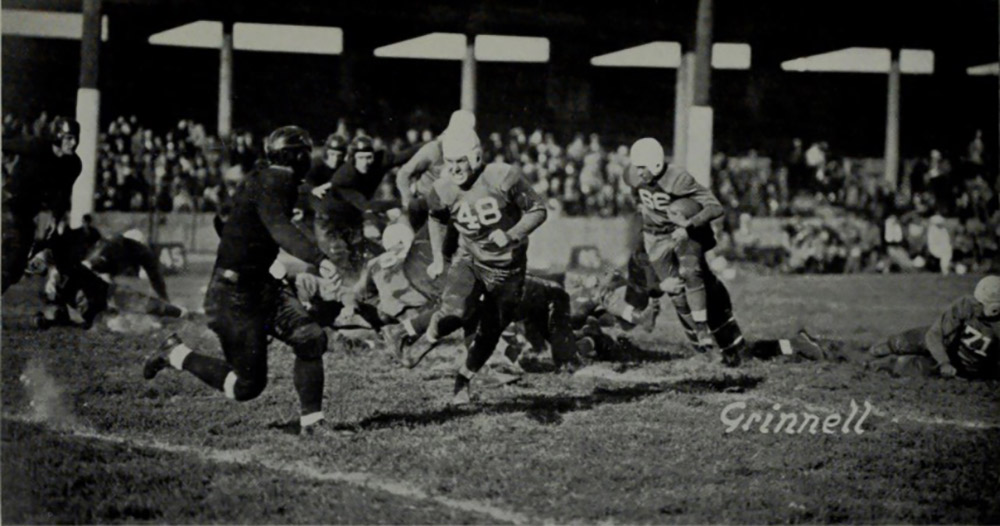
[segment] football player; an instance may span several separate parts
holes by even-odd
[[[266,164],[258,166],[235,197],[232,210],[222,229],[218,255],[206,295],[205,308],[210,327],[219,337],[225,357],[221,359],[195,352],[174,333],[145,361],[144,376],[149,381],[167,367],[185,371],[237,401],[247,401],[258,397],[267,384],[267,358],[268,336],[273,336],[291,346],[295,355],[293,379],[300,403],[300,426],[304,434],[322,433],[324,417],[322,410],[324,375],[322,357],[328,346],[325,332],[308,314],[293,290],[268,272],[281,248],[305,262],[318,266],[321,278],[337,280],[336,269],[311,240],[292,224],[292,215],[298,189],[309,167],[312,143],[308,133],[297,126],[286,126],[273,131],[265,142]]]
[[[39,212],[46,207],[51,210],[55,222],[61,222],[69,209],[73,186],[82,169],[82,162],[75,152],[79,142],[80,126],[76,121],[60,118],[55,120],[50,134],[43,138],[4,138],[2,148],[5,156],[2,207],[2,293],[21,279],[31,255],[36,230],[35,219]]]
[[[453,404],[461,404],[470,402],[469,382],[491,356],[503,330],[512,320],[522,300],[527,259],[528,235],[545,221],[547,214],[544,203],[513,165],[502,163],[485,164],[479,138],[473,131],[457,129],[442,136],[442,150],[448,175],[435,183],[428,197],[430,213],[429,232],[433,260],[427,268],[428,275],[433,278],[443,273],[445,265],[443,246],[448,222],[454,224],[460,234],[459,247],[449,268],[440,307],[434,314],[427,332],[410,348],[414,356],[423,356],[443,337],[463,326],[475,325],[473,341],[468,350],[466,362],[456,375]]]
[[[400,194],[402,207],[408,215],[408,219],[414,230],[418,230],[426,223],[428,210],[427,205],[427,198],[435,182],[440,178],[445,165],[441,145],[441,136],[422,146],[413,157],[400,168],[396,175],[396,185]],[[474,114],[466,110],[456,110],[452,115],[444,134],[453,129],[466,129],[474,132],[476,122]]]
[[[667,166],[662,147],[654,138],[644,138],[635,142],[630,149],[631,169],[624,175],[631,188],[642,219],[643,246],[657,283],[677,279],[683,284],[683,294],[677,293],[671,296],[680,314],[689,310],[699,350],[715,349],[716,343],[708,323],[708,293],[704,277],[711,273],[704,254],[716,245],[710,222],[723,214],[724,210],[711,191],[700,185],[688,172]],[[729,366],[737,366],[740,360],[738,348],[723,349],[723,362]],[[673,202],[686,197],[701,208],[696,213],[689,207],[672,206]],[[677,290],[667,282],[670,290]]]
[[[359,281],[358,287],[374,285],[379,298],[379,309],[396,320],[403,320],[398,324],[388,324],[383,329],[383,337],[403,364],[411,368],[416,366],[425,355],[412,353],[408,346],[426,332],[438,308],[445,280],[411,280],[409,276],[421,273],[433,259],[432,252],[426,239],[415,239],[411,230],[409,235],[400,235],[397,242],[387,241],[387,253],[373,260],[365,281]],[[580,352],[570,321],[570,295],[556,283],[527,274],[524,283],[522,300],[513,320],[523,322],[531,344],[540,350],[546,343],[551,347],[553,363],[558,367],[572,368],[580,364]],[[397,229],[401,231],[410,230],[405,225],[397,224],[387,228],[386,234],[393,235]],[[467,337],[476,328],[467,326]],[[358,291],[357,296],[361,297],[365,293]]]
[[[361,253],[365,250],[363,230],[366,210],[371,208],[371,201],[388,171],[407,162],[423,145],[419,144],[398,153],[383,150],[375,151],[372,139],[365,136],[358,136],[351,142],[349,160],[339,167],[328,182],[314,188],[310,203],[315,214],[314,226],[315,236],[321,250],[337,265],[340,272],[346,274],[356,270],[368,258],[351,260],[347,255]]]
[[[49,251],[53,265],[49,268],[43,296],[50,306],[35,315],[35,325],[41,329],[64,324],[75,325],[69,317],[68,306],[80,312],[84,328],[88,328],[99,314],[112,304],[123,311],[136,311],[158,316],[183,317],[185,312],[183,308],[171,304],[159,263],[154,253],[141,239],[141,233],[132,230],[105,240],[96,229],[88,225],[77,229],[69,229],[61,222],[52,234],[38,243],[38,248]],[[157,297],[116,286],[112,277],[122,275],[135,268],[143,268]],[[89,216],[83,219],[87,225]]]
[[[869,350],[869,367],[878,370],[886,370],[898,374],[911,374],[928,375],[934,372],[945,379],[957,376],[972,379],[1000,379],[1000,296],[1000,276],[988,275],[978,282],[971,296],[963,296],[954,301],[930,327],[915,328],[893,336],[872,346]]]

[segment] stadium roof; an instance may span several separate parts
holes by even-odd
[[[693,42],[697,1],[624,1],[595,4],[564,0],[523,0],[487,1],[431,0],[417,4],[385,0],[367,0],[363,2],[330,2],[326,0],[211,2],[199,0],[103,0],[103,11],[110,17],[112,39],[116,31],[115,18],[128,20],[126,35],[145,36],[197,20],[320,25],[343,27],[349,47],[352,27],[378,28],[377,45],[384,45],[437,31],[542,36],[550,38],[555,56],[561,46],[573,46],[572,54],[591,57],[654,41]],[[998,61],[998,3],[994,0],[964,0],[960,2],[913,2],[842,0],[837,2],[714,0],[714,41],[719,42],[745,42],[753,46],[754,66],[777,67],[782,61],[851,47],[933,49],[938,67],[956,71]],[[3,8],[79,12],[81,0],[3,0]]]

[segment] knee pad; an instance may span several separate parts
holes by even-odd
[[[267,378],[264,374],[262,377],[249,379],[243,378],[237,378],[235,384],[232,389],[232,398],[240,402],[252,400],[258,397],[263,391],[267,384]]]
[[[312,323],[296,329],[290,338],[294,354],[299,358],[305,360],[315,360],[320,358],[327,350],[328,341],[327,336],[321,327],[316,324]]]

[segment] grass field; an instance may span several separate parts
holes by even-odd
[[[269,387],[259,399],[239,405],[186,376],[167,371],[151,383],[141,379],[141,358],[171,329],[196,346],[217,351],[217,342],[205,326],[185,321],[143,334],[118,334],[100,326],[87,332],[65,329],[36,332],[27,327],[36,306],[37,281],[26,280],[3,297],[2,372],[2,521],[12,523],[96,522],[239,523],[810,523],[823,522],[1000,523],[1000,392],[997,384],[892,377],[867,371],[855,363],[755,362],[733,371],[690,359],[668,308],[654,334],[634,334],[634,340],[647,352],[641,361],[605,365],[639,381],[621,382],[601,376],[531,373],[513,385],[501,385],[485,375],[472,384],[478,402],[470,408],[448,408],[452,376],[443,366],[401,370],[378,350],[327,354],[327,415],[340,427],[356,430],[354,435],[315,441],[288,433],[297,411],[289,349],[273,344]],[[926,275],[858,276],[740,276],[730,284],[739,317],[750,339],[789,336],[799,327],[856,349],[899,330],[928,323],[953,297],[971,290],[976,278]],[[852,400],[874,406],[860,433],[777,434],[738,430],[728,434],[720,416],[728,404],[741,401],[754,410],[847,414]],[[208,274],[199,269],[168,281],[173,296],[195,308]]]

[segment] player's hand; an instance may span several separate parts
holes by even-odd
[[[685,227],[681,227],[674,230],[671,234],[672,239],[677,242],[685,241],[690,238],[687,231]]]
[[[500,229],[497,229],[490,233],[489,240],[501,248],[505,247],[510,243],[510,239],[507,235],[506,232]]]
[[[677,211],[672,209],[667,209],[667,215],[669,220],[678,226],[682,228],[687,228],[690,224],[690,220]]]
[[[427,274],[431,279],[435,279],[443,273],[444,269],[444,264],[443,260],[434,260],[427,268]]]
[[[319,281],[319,296],[325,301],[330,301],[341,300],[342,283],[338,275],[337,279],[323,279]],[[343,296],[350,296],[349,293]],[[348,303],[345,299],[344,304]],[[353,302],[353,298],[351,298],[352,304]]]
[[[947,378],[954,378],[957,374],[957,370],[953,365],[949,364],[942,364],[939,369],[939,373],[942,377]]]
[[[670,277],[661,281],[659,286],[662,291],[668,294],[675,294],[681,292],[683,287],[683,283],[680,278],[676,277]]]
[[[336,265],[328,259],[324,259],[319,266],[319,273],[322,278],[333,281],[340,281],[341,277]]]
[[[321,185],[314,187],[311,193],[318,198],[323,198],[331,187],[332,183],[328,182]]]
[[[295,275],[296,294],[299,301],[305,304],[309,303],[312,298],[316,296],[319,291],[319,279],[317,276],[304,272]]]

